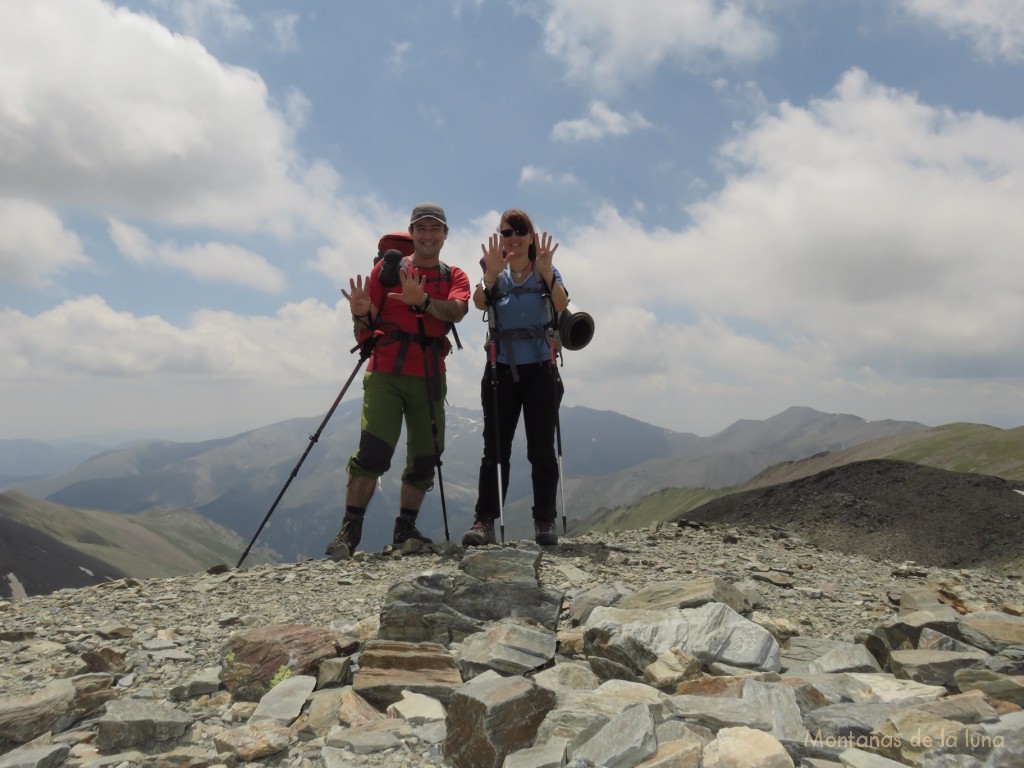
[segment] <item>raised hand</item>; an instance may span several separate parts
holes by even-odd
[[[369,286],[369,279],[368,275],[365,279],[361,275],[357,275],[355,279],[350,279],[350,289],[347,293],[343,287],[340,292],[349,302],[350,306],[350,310],[353,316],[361,316],[369,314],[371,309],[371,302],[368,290]]]
[[[424,303],[426,294],[425,289],[426,277],[411,265],[406,265],[399,270],[399,275],[402,292],[393,296],[409,306],[420,306]]]
[[[558,243],[553,243],[553,238],[545,231],[540,235],[536,244],[536,257],[535,268],[548,284],[550,286],[554,277],[553,266],[553,257],[558,247]]]
[[[500,237],[497,233],[490,235],[489,239],[487,244],[481,244],[483,255],[485,275],[492,279],[496,278],[505,268],[507,261],[507,256],[502,249]]]

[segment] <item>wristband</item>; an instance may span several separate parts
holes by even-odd
[[[418,306],[414,306],[410,305],[409,309],[419,314],[422,314],[426,312],[432,301],[431,295],[425,293],[424,300],[422,304]]]

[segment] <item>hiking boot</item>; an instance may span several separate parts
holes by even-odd
[[[433,543],[431,539],[427,537],[416,528],[414,521],[400,515],[396,517],[393,535],[393,546],[400,547],[410,540],[415,540],[428,545]]]
[[[556,525],[554,520],[540,520],[534,519],[535,531],[535,540],[538,545],[545,546],[553,546],[558,544],[558,537],[556,531]]]
[[[345,516],[341,527],[338,533],[326,548],[326,553],[330,559],[337,561],[350,559],[361,539],[361,533],[363,521],[362,517]]]
[[[463,535],[462,542],[462,546],[484,546],[490,544],[497,544],[493,519],[483,519],[476,517],[471,528]]]

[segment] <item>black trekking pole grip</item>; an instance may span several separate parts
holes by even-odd
[[[361,349],[360,358],[323,420],[314,434],[309,437],[309,443],[263,519],[251,540],[243,552],[235,567],[240,568],[254,544],[280,502],[291,483],[297,475],[301,466],[317,441],[340,403],[358,372],[370,355],[377,336],[373,335],[352,350]]]

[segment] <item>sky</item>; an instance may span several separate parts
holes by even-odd
[[[423,200],[443,204],[451,227],[441,258],[478,278],[481,247],[507,207],[523,208],[559,245],[555,258],[576,309],[594,317],[595,336],[587,348],[564,352],[565,405],[610,410],[676,431],[712,435],[740,419],[767,419],[791,406],[936,425],[966,420],[1010,428],[1024,423],[1024,13],[1024,0],[377,0],[4,0],[0,38],[0,438],[57,441],[123,436],[194,440],[226,436],[291,418],[324,415],[358,365],[343,286],[370,269],[380,235],[406,228],[411,208]],[[448,403],[479,408],[485,323],[473,308],[458,329],[465,348],[448,358]],[[359,399],[358,378],[344,397]]]

